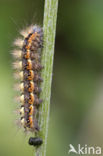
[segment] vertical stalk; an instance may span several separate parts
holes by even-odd
[[[55,38],[56,26],[57,16],[58,4],[58,0],[45,0],[44,15],[43,27],[44,39],[44,46],[43,48],[41,61],[44,68],[42,71],[41,76],[43,78],[43,82],[41,86],[42,90],[42,92],[40,96],[41,99],[43,99],[43,102],[41,106],[40,107],[40,114],[39,121],[40,129],[39,136],[43,139],[43,143],[40,148],[37,148],[36,152],[36,156],[46,156],[46,147],[47,143],[48,127],[49,116],[50,106],[51,88],[52,78],[53,64],[54,52]]]

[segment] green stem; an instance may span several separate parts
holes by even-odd
[[[49,116],[50,106],[51,89],[52,77],[53,66],[54,50],[55,38],[56,26],[57,16],[58,4],[58,0],[45,0],[44,17],[43,25],[44,39],[44,47],[42,52],[42,56],[41,61],[42,59],[42,64],[44,67],[43,71],[42,69],[41,77],[43,78],[43,82],[41,86],[42,90],[42,92],[40,96],[41,99],[43,99],[43,102],[40,108],[40,115],[39,120],[40,130],[39,137],[40,135],[43,140],[43,143],[41,147],[36,149],[36,156],[46,156],[46,147],[47,143],[48,127]]]

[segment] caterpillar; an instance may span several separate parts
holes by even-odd
[[[27,131],[35,132],[39,131],[38,118],[39,106],[42,102],[42,99],[40,99],[40,94],[41,90],[40,85],[43,80],[41,77],[41,71],[43,68],[43,66],[41,64],[41,53],[43,45],[43,32],[42,28],[36,25],[31,25],[26,29],[21,31],[20,33],[21,37],[15,40],[14,43],[15,48],[12,53],[14,58],[13,67],[15,71],[14,75],[15,79],[19,80],[17,84],[15,84],[15,89],[20,92],[20,96],[15,98],[17,99],[16,100],[21,103],[20,110],[19,108],[20,118],[20,123],[26,132]],[[38,145],[42,143],[42,140],[39,138],[31,138],[33,139],[29,140],[29,144],[36,145]]]

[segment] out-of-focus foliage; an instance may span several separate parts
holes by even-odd
[[[84,1],[80,0],[60,0],[59,3],[58,17],[57,28],[56,43],[54,64],[53,81],[51,103],[51,108],[49,132],[48,140],[47,155],[52,156],[68,156],[69,145],[70,143],[76,145],[79,143],[84,144],[96,145],[101,146],[103,143],[103,137],[102,133],[103,129],[103,103],[102,105],[103,97],[102,99],[103,91],[103,48],[103,1],[89,0]],[[43,14],[43,6],[44,4],[42,0],[0,0],[0,108],[0,155],[5,156],[29,156],[33,155],[33,149],[28,146],[27,142],[28,138],[15,124],[17,118],[14,112],[19,106],[18,104],[16,105],[13,101],[13,97],[15,93],[13,91],[13,86],[14,82],[12,77],[13,73],[11,65],[12,61],[11,52],[13,48],[12,43],[13,41],[18,35],[19,30],[32,23],[42,24]]]

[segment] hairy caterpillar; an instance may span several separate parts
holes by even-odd
[[[26,30],[23,30],[19,33],[21,34],[21,38],[16,39],[14,43],[14,44],[16,47],[17,48],[13,50],[13,56],[15,60],[14,59],[13,67],[15,70],[15,79],[17,79],[20,81],[15,85],[15,89],[21,93],[21,95],[15,99],[21,103],[21,105],[19,110],[20,114],[20,122],[23,127],[24,127],[25,131],[30,131],[32,132],[39,131],[38,121],[38,117],[39,104],[42,103],[42,99],[40,99],[39,95],[41,91],[40,84],[43,81],[40,74],[43,67],[41,64],[41,52],[43,45],[43,32],[41,27],[34,25],[29,26]],[[34,145],[41,143],[42,143],[39,138],[37,139],[38,138],[34,139]],[[39,139],[39,143],[38,142]]]

